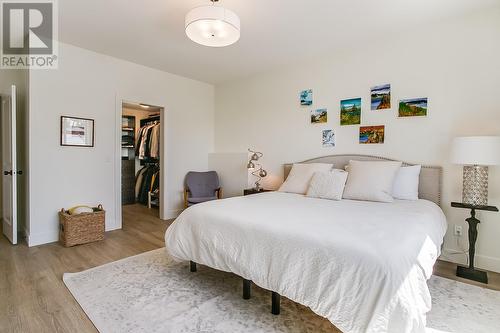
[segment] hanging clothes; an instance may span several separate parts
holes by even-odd
[[[141,189],[143,181],[144,173],[147,169],[147,167],[143,167],[138,171],[136,175],[135,194],[135,196],[136,200],[139,196]]]
[[[159,149],[160,137],[160,125],[153,127],[151,137],[150,150],[150,154],[151,158],[158,159],[159,159],[160,153]]]
[[[139,170],[137,180],[136,187],[137,201],[143,204],[147,204],[148,200],[148,192],[153,192],[159,189],[159,175],[160,169],[158,164],[152,164],[154,165],[149,165]]]
[[[156,121],[140,128],[138,136],[137,146],[136,150],[136,154],[140,160],[153,159],[158,159],[160,155],[159,151],[160,147],[159,140],[160,142],[160,123]]]

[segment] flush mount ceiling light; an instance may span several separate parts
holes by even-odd
[[[193,41],[204,46],[215,47],[222,47],[230,45],[239,40],[240,36],[240,19],[235,13],[225,8],[213,5],[219,0],[210,0],[212,5],[198,7],[191,10],[185,17],[185,30],[188,37]]]

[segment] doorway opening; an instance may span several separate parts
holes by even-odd
[[[121,202],[123,219],[129,215],[149,215],[156,218],[160,217],[159,207],[161,201],[160,176],[162,153],[161,129],[162,123],[163,107],[140,103],[122,102],[121,129]]]

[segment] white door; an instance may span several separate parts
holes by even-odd
[[[12,244],[17,244],[17,181],[16,148],[16,86],[12,85],[10,90],[1,96],[2,130],[2,167],[3,187],[2,191],[3,205],[3,234],[10,240]]]

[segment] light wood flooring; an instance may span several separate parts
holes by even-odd
[[[80,271],[164,246],[164,232],[171,221],[160,221],[157,210],[150,210],[140,205],[124,206],[123,217],[123,229],[107,233],[104,241],[69,248],[65,248],[56,243],[29,248],[24,244],[11,246],[4,236],[0,236],[0,332],[29,332],[75,332],[84,333],[97,331],[68,291],[62,281],[63,273]],[[455,277],[454,272],[456,265],[441,261],[436,264],[435,274],[469,283],[470,281]],[[500,290],[500,274],[489,272],[490,284],[484,287]]]
[[[106,237],[104,241],[67,248],[56,243],[29,248],[24,244],[12,246],[5,237],[0,236],[0,332],[24,333],[39,332],[76,332],[81,333],[97,331],[68,291],[62,281],[62,275],[66,272],[76,272],[162,247],[164,246],[164,233],[171,221],[161,221],[158,217],[158,210],[139,205],[126,205],[123,211],[123,229],[106,233]]]

